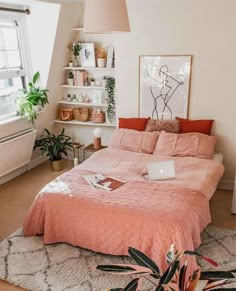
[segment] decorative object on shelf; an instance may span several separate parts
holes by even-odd
[[[73,62],[71,60],[68,64],[69,67],[73,67]]]
[[[28,83],[28,89],[23,89],[22,91],[24,95],[17,98],[18,112],[20,116],[26,116],[33,126],[37,117],[37,112],[47,104],[49,103],[47,94],[48,90],[46,89],[41,89],[38,85],[38,88],[36,85],[39,79],[40,75],[39,71],[37,71],[34,75],[32,80],[33,81]]]
[[[91,114],[91,121],[95,123],[104,123],[105,121],[105,113],[101,108],[97,108],[93,110]]]
[[[67,82],[69,86],[73,86],[74,84],[74,75],[72,71],[70,71],[68,75],[68,77]]]
[[[82,43],[81,58],[81,66],[84,67],[95,67],[95,56],[94,43]]]
[[[185,56],[140,56],[140,79],[139,102],[139,114],[141,117],[150,116],[154,119],[172,119],[178,116],[178,117],[187,118],[188,114],[188,105],[190,90],[192,55],[187,55]]]
[[[97,87],[100,87],[101,85],[101,81],[100,80],[96,80],[95,83]]]
[[[113,33],[126,32],[130,32],[130,28],[126,4],[126,0],[113,1],[109,0],[86,0],[84,22],[84,31],[87,33]]]
[[[90,103],[90,101],[91,101],[89,96],[87,94],[84,99],[85,104],[86,103]]]
[[[107,53],[104,48],[100,47],[99,46],[96,50],[96,51],[97,67],[102,68],[106,67],[106,63]]]
[[[77,97],[75,93],[73,96],[73,100],[71,101],[77,101]]]
[[[80,53],[82,49],[82,47],[81,42],[77,41],[74,41],[72,44],[72,51],[74,58],[74,65],[75,67],[79,67],[80,65]]]
[[[114,48],[111,44],[109,47],[108,45],[107,54],[107,58],[106,67],[108,68],[112,68],[113,66],[114,49]]]
[[[103,76],[102,81],[102,87],[104,87],[105,89],[106,85],[107,76]]]
[[[91,86],[95,86],[96,85],[95,80],[94,78],[91,78],[90,81]]]
[[[82,103],[84,102],[84,98],[82,94],[80,94],[78,98],[78,100],[81,104]]]
[[[60,120],[64,121],[68,121],[72,120],[73,114],[72,109],[70,108],[61,108],[61,106],[58,110],[58,116]]]
[[[115,81],[114,77],[108,76],[106,79],[106,83],[105,90],[107,94],[107,105],[108,103],[107,112],[107,117],[108,119],[111,123],[115,121]]]
[[[89,118],[89,108],[87,107],[77,107],[73,108],[73,113],[74,119],[80,121],[84,122],[88,120]]]
[[[71,96],[72,95],[68,94],[67,93],[66,100],[70,102],[71,100],[72,102],[71,97]]]
[[[93,132],[94,140],[94,148],[95,150],[99,150],[101,147],[102,146],[101,143],[102,129],[100,128],[95,128]]]
[[[43,130],[45,131],[47,135],[40,138],[35,141],[34,150],[39,147],[43,156],[44,155],[48,156],[50,161],[51,161],[51,167],[52,171],[61,171],[63,168],[63,156],[67,156],[67,152],[73,150],[71,137],[68,136],[64,134],[65,130],[64,128],[63,128],[60,134],[57,136],[49,132],[49,130],[45,129]]]

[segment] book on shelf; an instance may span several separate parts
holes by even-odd
[[[96,183],[106,178],[101,174],[87,174],[89,175],[85,175],[83,176],[86,181],[94,188],[98,187],[97,186],[97,184]]]
[[[124,185],[126,182],[115,178],[113,177],[107,177],[103,179],[99,181],[98,181],[95,183],[96,187],[99,187],[104,189],[110,191],[114,190]]]

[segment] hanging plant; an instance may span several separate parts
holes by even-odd
[[[107,111],[107,117],[108,119],[111,123],[114,122],[115,118],[115,78],[113,77],[106,77],[106,81],[105,90],[107,94],[107,100],[108,104]]]

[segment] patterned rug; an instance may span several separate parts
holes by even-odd
[[[109,288],[126,286],[124,285],[130,280],[125,276],[109,274],[96,270],[97,264],[126,263],[132,262],[128,257],[121,257],[99,254],[63,243],[51,245],[43,245],[41,236],[35,237],[23,237],[20,229],[0,243],[0,278],[20,287],[31,290],[40,291],[59,291],[63,290],[82,291],[101,291]],[[217,261],[220,265],[219,270],[227,270],[236,268],[236,231],[232,231],[208,226],[202,235],[202,245],[198,248],[199,253],[206,255]],[[203,270],[210,270],[209,265],[201,261],[199,262]],[[145,285],[143,290],[147,291],[152,290],[149,285]]]

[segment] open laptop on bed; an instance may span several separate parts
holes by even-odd
[[[150,181],[159,180],[174,179],[175,177],[175,167],[173,159],[168,161],[164,161],[148,163],[147,165],[148,175],[145,176],[146,179]]]

